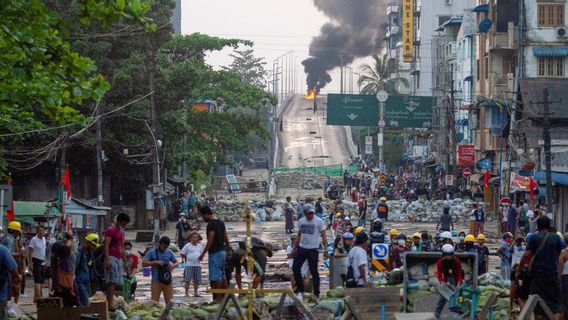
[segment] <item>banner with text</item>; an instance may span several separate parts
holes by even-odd
[[[458,165],[461,166],[474,166],[475,164],[476,153],[475,152],[475,146],[473,145],[459,145],[457,146],[458,150]]]
[[[402,30],[402,42],[403,62],[413,62],[414,32],[414,28],[413,24],[414,20],[414,0],[403,0],[402,17],[402,24],[403,22]]]

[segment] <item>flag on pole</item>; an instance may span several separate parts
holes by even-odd
[[[488,188],[489,186],[489,181],[490,175],[488,170],[486,170],[484,176],[484,188]]]
[[[64,186],[65,186],[67,196],[65,200],[70,200],[71,196],[71,188],[69,171],[69,167],[67,166],[66,168],[63,176],[60,183]]]
[[[15,211],[13,199],[12,199],[11,203],[11,207],[7,210],[6,215],[7,213],[7,220],[11,222],[12,221],[15,219]],[[9,176],[7,184],[9,185],[13,185],[13,182],[11,176]]]

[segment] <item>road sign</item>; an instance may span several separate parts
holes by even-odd
[[[380,126],[378,127],[384,128],[386,124],[387,123],[383,120],[380,120],[378,124]]]
[[[380,186],[383,187],[386,185],[386,177],[384,173],[381,173],[379,181]],[[382,163],[381,162],[382,168],[381,172],[384,172],[384,164]]]
[[[366,136],[365,139],[365,144],[368,145],[372,145],[373,141],[373,137],[371,136]]]
[[[3,211],[7,211],[11,209],[12,197],[12,185],[2,184],[4,185],[0,185],[0,192],[3,192],[3,203],[0,203],[0,207],[1,207]]]
[[[376,97],[372,95],[335,94],[328,94],[327,119],[327,124],[330,125],[366,126],[376,126],[378,119],[378,103]]]
[[[373,146],[368,144],[366,144],[365,147],[365,154],[369,154],[369,155],[373,154]]]
[[[432,126],[433,112],[433,108],[436,104],[436,97],[420,96],[401,96],[391,95],[385,103],[385,115],[386,127],[387,129],[392,128],[417,128],[430,129]]]
[[[375,268],[379,271],[384,272],[388,271],[388,264],[389,248],[387,244],[381,243],[374,243],[376,244],[372,244],[372,263]]]
[[[472,173],[470,168],[464,168],[463,171],[463,177],[468,178],[470,177]]]
[[[235,176],[231,174],[232,175],[226,175],[226,179],[229,185],[229,191],[232,193],[237,194],[235,193],[240,193],[240,187],[237,181]]]

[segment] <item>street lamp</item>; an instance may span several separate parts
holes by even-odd
[[[162,141],[156,138],[154,132],[150,126],[147,121],[144,121],[150,133],[154,143],[155,149],[155,163],[154,168],[156,175],[157,180],[152,186],[152,194],[158,193],[160,198],[163,192],[163,186],[161,182],[160,171],[159,149],[162,145]],[[160,202],[158,198],[154,206],[154,239],[156,243],[159,241],[160,235],[159,224],[160,216]]]
[[[377,92],[376,97],[379,102],[379,113],[380,119],[378,124],[379,128],[379,134],[377,138],[377,143],[379,147],[379,167],[382,173],[385,168],[384,163],[384,151],[383,147],[384,131],[385,124],[384,117],[384,104],[388,99],[389,95],[385,90],[381,90]]]

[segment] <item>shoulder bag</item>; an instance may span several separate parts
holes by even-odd
[[[168,264],[164,264],[163,266],[158,266],[158,278],[159,282],[168,285],[172,283],[172,275],[170,271],[168,269]],[[159,256],[158,249],[155,249],[156,259],[156,260],[160,260]]]

